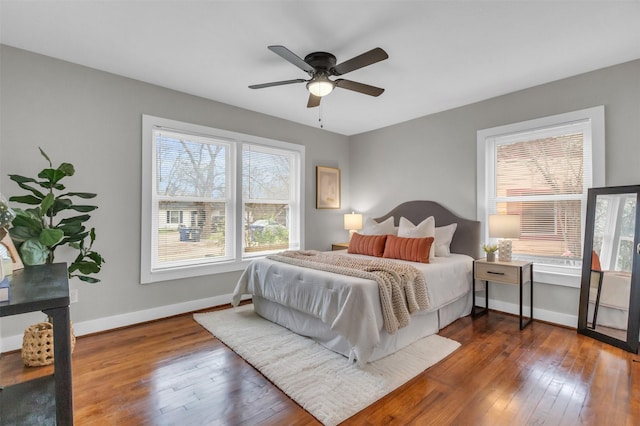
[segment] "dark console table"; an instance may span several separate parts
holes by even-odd
[[[48,376],[9,386],[0,389],[0,424],[23,425],[41,424],[73,425],[72,379],[69,306],[70,302],[67,267],[65,263],[31,266],[15,271],[10,277],[10,301],[0,302],[0,317],[32,312],[41,311],[52,318],[54,338],[54,372],[52,376]]]

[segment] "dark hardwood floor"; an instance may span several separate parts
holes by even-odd
[[[492,311],[487,315],[473,319],[466,316],[439,333],[460,342],[463,346],[446,359],[346,421],[346,425],[543,425],[640,425],[640,357],[580,335],[572,330],[535,321],[523,331],[519,331],[517,318]],[[191,315],[184,315],[118,330],[79,338],[73,356],[73,375],[75,422],[79,425],[295,425],[319,424],[315,419],[193,320]],[[19,351],[0,357],[0,385],[7,385],[49,373],[52,367],[27,368],[22,366]]]

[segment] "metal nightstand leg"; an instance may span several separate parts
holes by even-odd
[[[472,275],[473,279],[472,280],[472,305],[471,316],[474,317],[482,315],[488,313],[488,299],[489,301],[488,288],[489,288],[488,281],[484,281],[485,285],[485,306],[482,310],[478,311],[476,305],[476,300],[475,296],[476,290],[475,267],[475,261],[473,264]]]
[[[520,268],[519,303],[519,316],[520,330],[524,329],[528,325],[532,322],[533,318],[533,268],[531,264],[530,269],[530,276],[531,278],[529,282],[530,288],[530,315],[526,322],[523,322],[523,297],[524,275],[524,268]]]

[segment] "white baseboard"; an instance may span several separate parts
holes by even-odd
[[[76,336],[80,336],[132,325],[185,313],[222,305],[230,303],[231,298],[230,294],[165,306],[92,320],[81,322],[74,322],[73,326]],[[534,308],[534,318],[552,323],[575,328],[577,327],[577,316],[541,309]],[[4,353],[22,348],[23,334],[0,338],[0,347]],[[517,315],[519,311],[519,305],[502,301],[490,299],[489,308]],[[484,298],[478,296],[475,301],[478,306],[484,306]],[[528,310],[525,306],[525,314],[528,314]],[[251,297],[244,296],[243,300]]]
[[[544,321],[573,328],[577,328],[577,324],[578,320],[577,315],[571,315],[537,308],[533,307],[533,318]],[[489,308],[495,310],[512,314],[519,315],[519,305],[489,298]],[[486,300],[482,297],[476,297],[476,302],[477,306],[484,306]],[[529,306],[523,306],[523,314],[528,316],[529,312]]]
[[[164,318],[176,315],[222,305],[230,303],[233,295],[229,294],[165,306],[92,320],[81,322],[74,322],[73,327],[76,336],[80,336],[109,330]],[[24,335],[20,335],[8,336],[0,339],[0,348],[5,352],[21,349]],[[243,296],[243,300],[251,298],[249,296]]]

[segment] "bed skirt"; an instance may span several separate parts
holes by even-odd
[[[417,313],[412,315],[410,324],[392,335],[382,330],[380,343],[375,349],[368,362],[374,361],[389,355],[422,338],[435,334],[440,330],[459,318],[468,315],[471,310],[471,292],[464,296],[435,311]],[[286,307],[280,304],[254,295],[253,300],[254,308],[257,314],[298,334],[309,337],[331,350],[350,358],[352,357],[351,347],[347,341],[319,319],[297,310]]]

